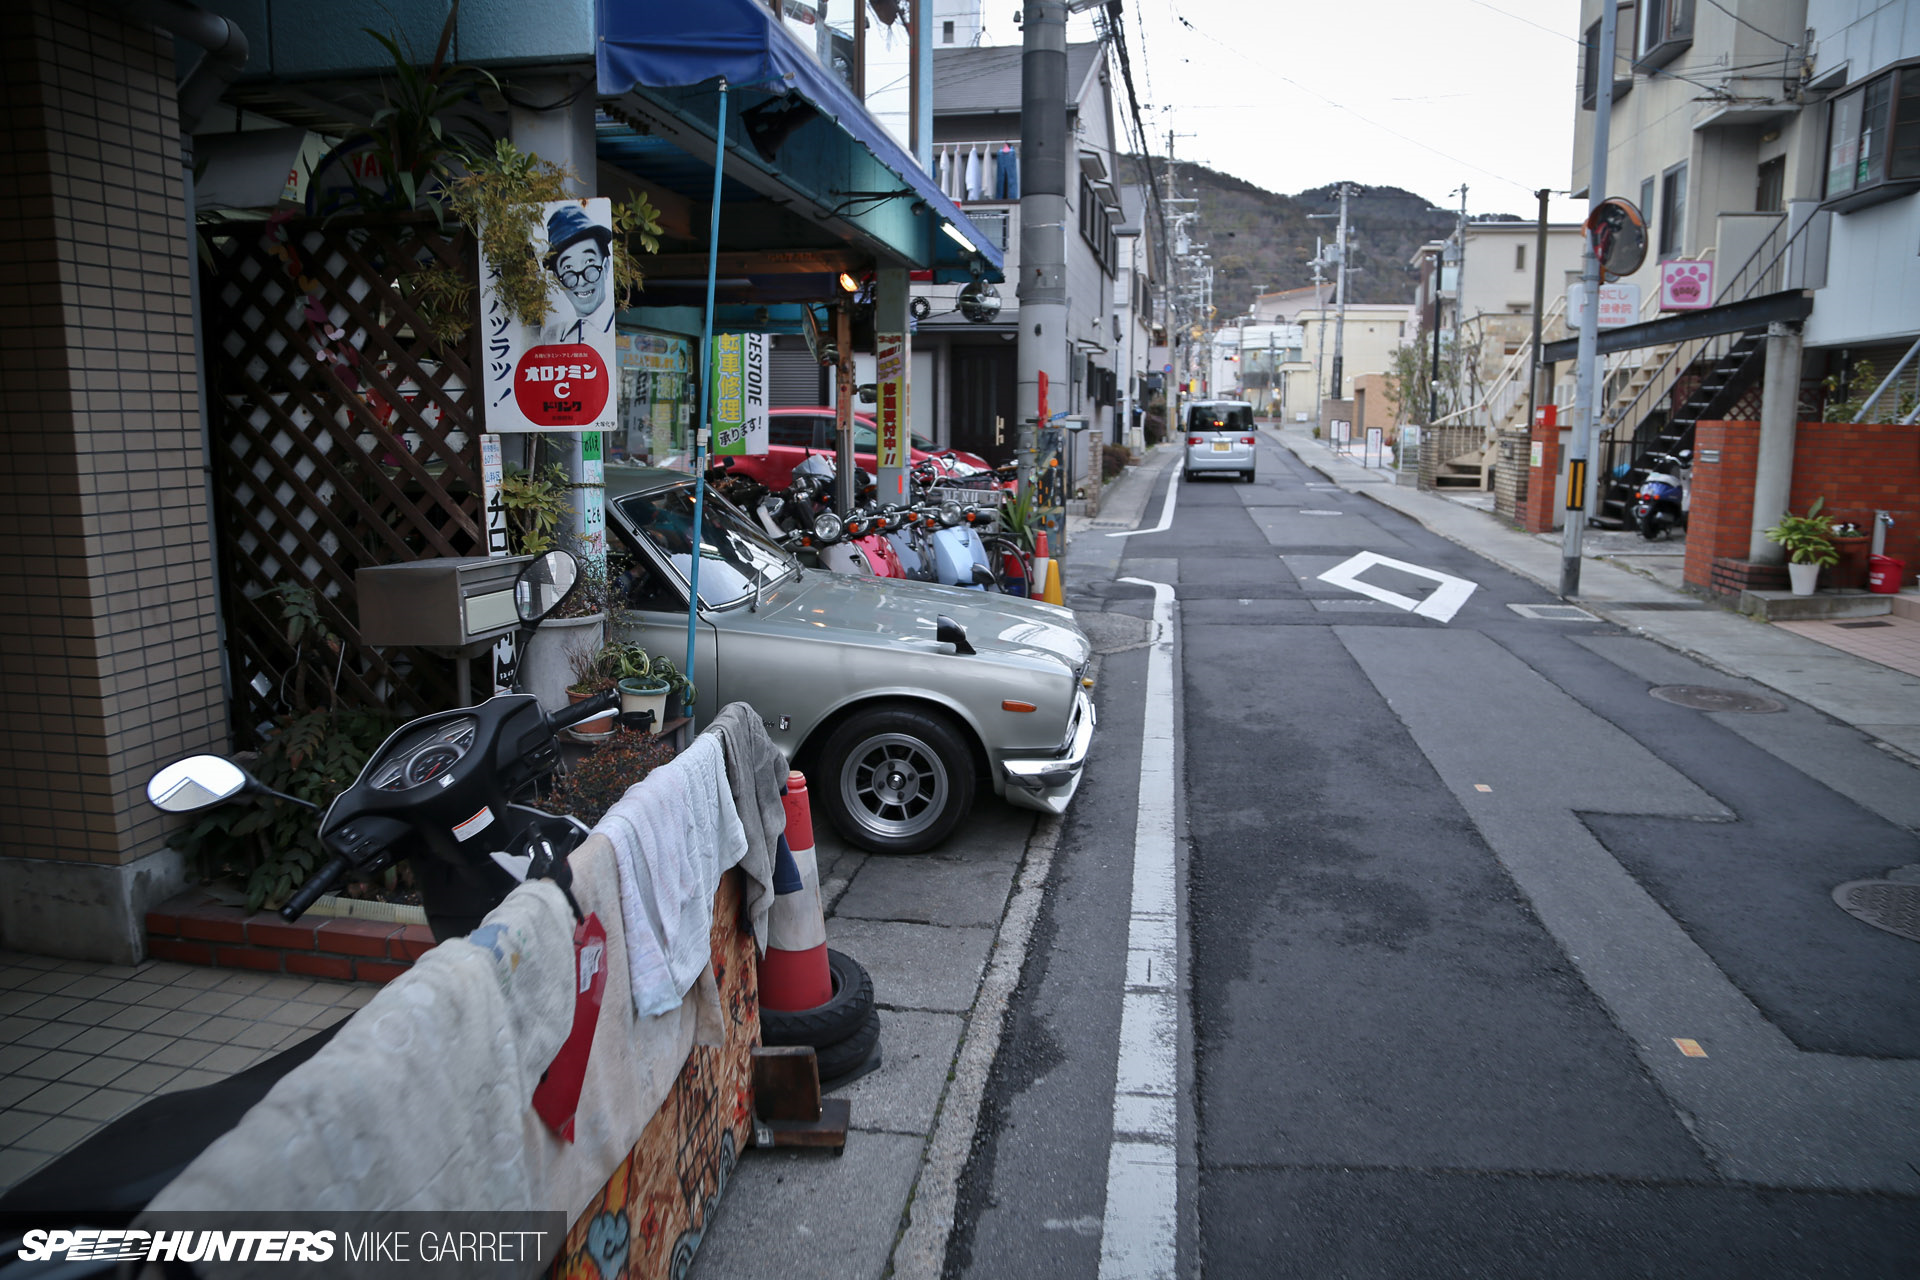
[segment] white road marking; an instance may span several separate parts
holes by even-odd
[[[1380,555],[1370,551],[1363,551],[1320,575],[1318,579],[1446,624],[1455,615],[1478,587],[1472,581]],[[1434,581],[1438,588],[1422,601],[1362,581],[1359,575],[1376,566],[1382,566]]]
[[[1171,1280],[1175,1273],[1178,1212],[1178,898],[1176,889],[1172,586],[1135,578],[1121,580],[1155,590],[1154,635],[1149,653],[1137,807],[1127,968],[1123,998],[1099,1276],[1103,1280]]]
[[[1184,463],[1174,470],[1164,501],[1159,524],[1154,527],[1109,533],[1104,536],[1112,538],[1119,538],[1138,535],[1165,532],[1170,528],[1176,505],[1177,496],[1184,472]]]

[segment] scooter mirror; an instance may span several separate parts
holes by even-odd
[[[226,758],[212,755],[202,755],[187,758],[166,766],[151,778],[148,787],[148,799],[155,807],[168,812],[191,812],[210,807],[232,798],[248,788],[250,778],[246,771]]]
[[[557,549],[542,555],[523,567],[515,584],[515,604],[520,621],[531,624],[540,621],[557,609],[576,586],[579,575],[578,561],[569,551]]]

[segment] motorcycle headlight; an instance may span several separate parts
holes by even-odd
[[[959,504],[954,502],[946,502],[940,508],[940,517],[942,524],[949,527],[957,525],[963,520],[963,513]]]
[[[815,516],[814,527],[815,534],[821,541],[832,542],[839,540],[844,530],[843,523],[837,515],[829,512]]]

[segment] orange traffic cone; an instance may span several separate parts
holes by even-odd
[[[1062,575],[1057,561],[1050,559],[1035,559],[1036,598],[1048,603],[1064,605]]]
[[[1050,558],[1050,549],[1048,535],[1044,527],[1036,530],[1035,541],[1035,546],[1033,554],[1036,560]]]
[[[825,1004],[834,996],[827,954],[827,941],[805,775],[791,771],[783,795],[787,831],[778,840],[774,872],[775,900],[769,915],[767,950],[759,965],[759,1002],[764,1008],[782,1011],[808,1010]]]

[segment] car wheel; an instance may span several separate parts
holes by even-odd
[[[894,707],[861,711],[834,730],[821,749],[822,776],[828,783],[817,793],[833,826],[851,843],[876,853],[921,853],[943,841],[964,817],[973,799],[975,776],[973,756],[961,734],[944,717],[914,709]]]

